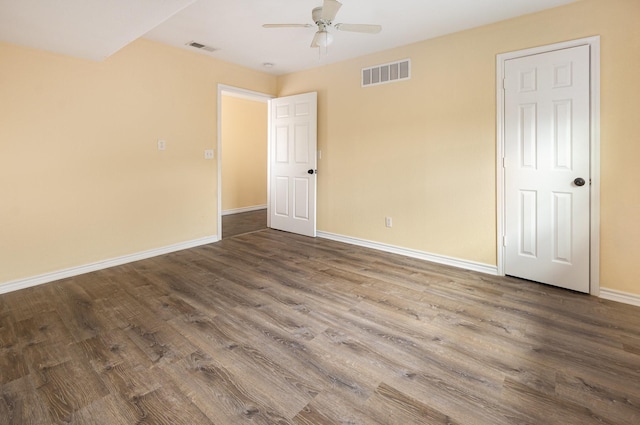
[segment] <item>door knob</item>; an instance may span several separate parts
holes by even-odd
[[[306,172],[311,175],[316,173],[317,171],[318,170],[310,169]]]
[[[579,177],[580,178],[577,178],[573,181],[575,185],[580,187],[581,186],[585,185],[585,183],[586,183],[584,179]]]

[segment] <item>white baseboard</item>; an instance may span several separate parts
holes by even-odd
[[[428,261],[436,263],[479,272],[492,275],[497,275],[497,266],[470,261],[424,252],[371,241],[350,237],[324,232],[317,232],[317,236],[327,239],[378,250],[391,253],[403,255],[409,257]]]
[[[0,294],[27,288],[50,282],[112,267],[182,250],[217,242],[221,240],[216,235],[154,249],[88,264],[17,280],[0,283]],[[319,231],[316,236],[328,239],[405,256],[492,275],[497,275],[497,267],[490,265],[394,246],[366,240]],[[600,288],[600,298],[632,305],[640,307],[640,295],[607,288]]]
[[[233,209],[223,210],[221,214],[223,216],[241,213],[248,212],[256,211],[258,210],[267,209],[267,205],[266,204],[264,205],[260,205],[248,207],[240,208]]]
[[[640,295],[625,292],[607,288],[601,288],[599,297],[605,299],[619,302],[636,306],[640,306]]]
[[[374,249],[386,252],[397,254],[428,261],[492,275],[498,275],[496,266],[448,257],[405,248],[340,235],[319,231],[316,236],[328,239],[350,244]],[[640,306],[640,295],[601,287],[599,297],[605,299],[636,306]]]
[[[153,249],[106,260],[39,275],[28,278],[11,281],[0,284],[0,294],[27,288],[50,282],[112,267],[178,251],[217,242],[219,241],[218,236],[211,236]]]

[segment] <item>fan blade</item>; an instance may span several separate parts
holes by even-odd
[[[308,24],[263,24],[262,26],[265,28],[306,28],[311,27],[314,25]]]
[[[380,33],[383,27],[379,25],[363,24],[348,24],[340,23],[333,26],[338,30],[343,31],[365,33],[369,33],[373,34]]]
[[[319,42],[320,38],[320,36],[319,32],[317,32],[314,37],[313,39],[310,47],[313,48],[319,48],[320,46]]]
[[[336,16],[342,5],[341,3],[335,0],[324,0],[322,8],[322,14],[321,19],[325,21],[330,22],[334,20]]]

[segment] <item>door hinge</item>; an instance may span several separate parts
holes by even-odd
[[[506,78],[503,78],[502,83],[503,90],[506,90],[507,87],[506,82]]]
[[[502,160],[502,167],[505,168],[506,168],[506,162],[507,164],[506,157],[503,157]]]
[[[506,247],[507,245],[507,240],[506,236],[503,236],[502,239],[502,243],[503,247]]]

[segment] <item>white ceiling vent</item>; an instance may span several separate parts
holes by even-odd
[[[209,46],[193,41],[186,43],[186,45],[192,47],[203,50],[209,52],[214,52],[218,50],[220,50],[213,47]]]
[[[391,63],[384,64],[362,69],[362,78],[361,83],[363,88],[364,87],[383,84],[395,82],[408,79],[411,77],[411,63],[410,59],[405,59],[400,61]]]

